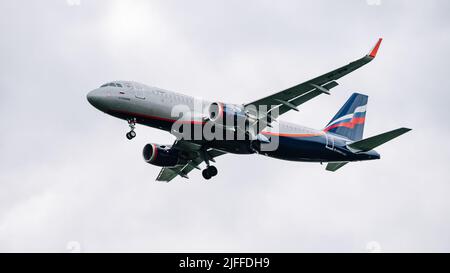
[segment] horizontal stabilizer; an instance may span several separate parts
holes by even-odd
[[[340,162],[336,163],[328,163],[326,169],[327,171],[331,171],[334,172],[348,163],[349,162]]]
[[[400,128],[395,130],[384,133],[368,138],[358,141],[352,143],[347,146],[351,149],[360,152],[369,151],[395,138],[410,131],[412,129],[404,128]]]

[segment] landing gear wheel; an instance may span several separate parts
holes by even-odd
[[[217,175],[218,172],[216,167],[210,165],[210,159],[214,162],[215,162],[212,158],[207,152],[205,147],[202,147],[201,151],[206,164],[206,168],[202,171],[202,176],[207,180],[208,180]]]
[[[216,167],[214,166],[209,166],[207,169],[208,171],[211,176],[212,177],[216,176],[218,173],[218,171]]]
[[[202,176],[207,180],[208,180],[217,175],[218,172],[216,167],[214,166],[208,166],[207,168],[202,171]]]
[[[204,179],[208,180],[212,177],[208,170],[208,169],[209,168],[205,169],[202,171],[202,175]]]
[[[136,119],[134,118],[128,120],[128,124],[130,128],[130,133],[129,131],[126,135],[127,139],[131,140],[132,139],[137,136],[136,135],[136,134],[134,130],[135,128],[136,123]]]

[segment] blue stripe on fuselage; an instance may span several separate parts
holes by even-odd
[[[366,153],[356,154],[349,151],[346,145],[347,140],[332,134],[328,133],[323,135],[308,137],[303,137],[279,136],[279,143],[278,147],[275,151],[261,152],[261,154],[280,159],[292,161],[319,162],[354,161],[365,160],[370,159]],[[327,146],[327,137],[329,145]]]
[[[340,150],[338,146],[339,142],[335,141],[335,145],[330,145],[330,149],[326,148],[326,135],[319,135],[321,136],[303,137],[278,136],[278,148],[274,151],[270,151],[266,153],[263,151],[261,153],[271,157],[287,160],[294,161],[327,162],[328,161],[344,161],[349,158],[345,154],[334,151],[336,150]],[[272,141],[274,141],[273,136],[272,137]]]

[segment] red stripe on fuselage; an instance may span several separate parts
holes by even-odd
[[[262,134],[274,136],[287,137],[313,137],[320,136],[325,134],[324,132],[312,133],[279,133],[263,131]]]
[[[158,116],[144,115],[144,114],[128,112],[124,111],[117,110],[113,110],[113,112],[128,115],[135,117],[139,117],[141,118],[158,120],[165,121],[173,123],[192,124],[204,124],[207,123],[203,121],[189,120],[185,121],[166,118]]]
[[[156,116],[144,115],[144,114],[128,112],[124,111],[114,110],[114,112],[141,118],[151,119],[165,121],[173,123],[177,122],[185,124],[206,124],[206,122],[202,121],[193,121],[195,120],[187,121],[180,121],[172,119]],[[263,131],[262,134],[274,136],[285,137],[313,137],[320,136],[325,134],[325,132],[311,133],[282,133]]]

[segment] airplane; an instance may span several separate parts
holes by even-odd
[[[320,131],[284,121],[278,120],[279,116],[289,111],[298,111],[298,106],[322,94],[331,95],[330,90],[338,85],[337,80],[370,62],[376,57],[383,38],[380,38],[369,54],[337,69],[287,89],[246,104],[237,104],[204,101],[193,97],[131,81],[115,81],[104,84],[88,93],[86,100],[96,108],[114,117],[127,121],[131,130],[125,134],[130,140],[136,137],[135,126],[139,124],[149,126],[169,132],[177,137],[173,145],[147,144],[143,149],[143,157],[146,163],[162,167],[156,180],[168,182],[178,176],[186,178],[193,169],[201,170],[200,166],[203,162],[207,165],[202,171],[202,177],[208,180],[218,174],[217,168],[211,164],[217,157],[228,153],[239,154],[259,154],[282,160],[323,163],[327,163],[326,170],[334,172],[350,162],[380,159],[380,154],[373,149],[411,130],[407,128],[401,128],[363,139],[363,134],[368,96],[360,93],[354,93],[325,127]],[[211,132],[220,131],[219,136],[231,133],[231,138],[207,138],[202,136],[192,139],[193,130],[200,128],[205,129],[208,125]],[[180,105],[185,108],[174,117],[173,109]],[[262,148],[276,142],[275,149]],[[239,132],[244,138],[236,138]],[[275,124],[278,130],[273,131]],[[185,135],[182,131],[190,131]]]

